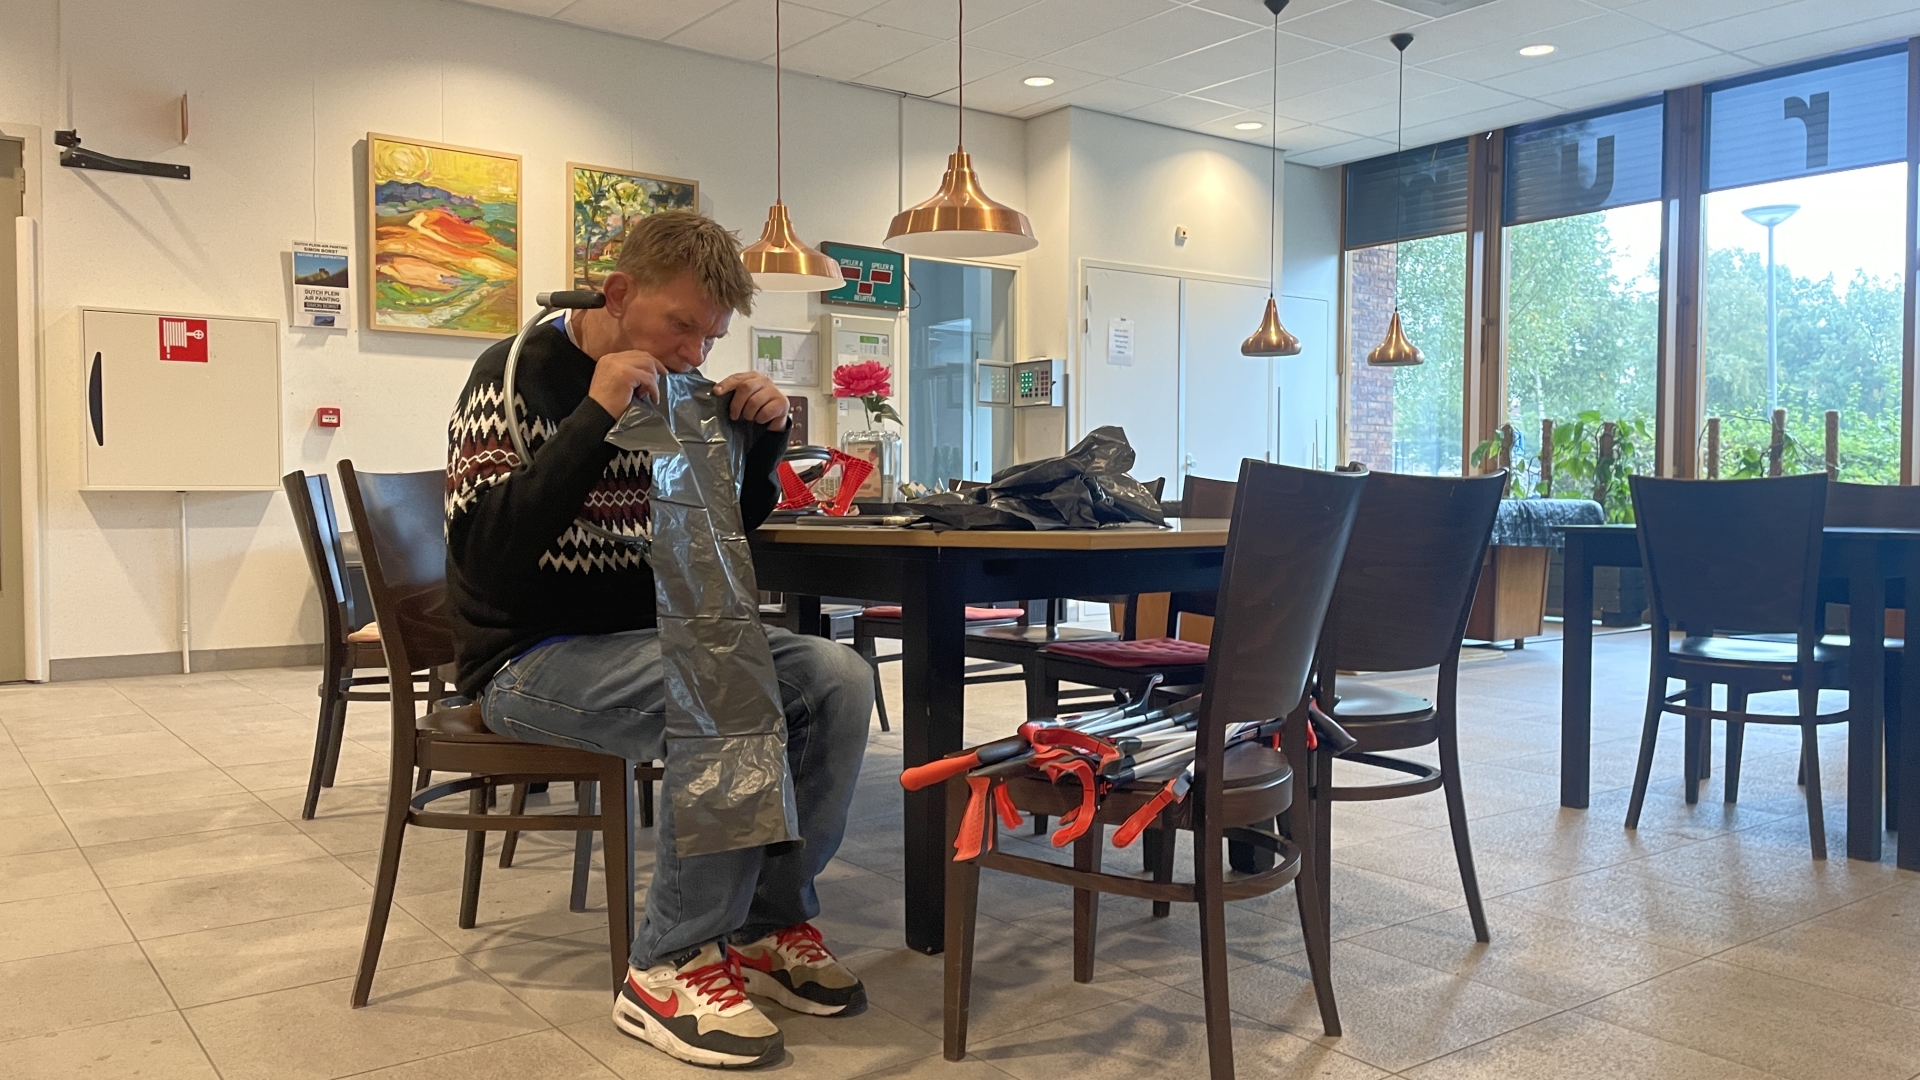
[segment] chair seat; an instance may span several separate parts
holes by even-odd
[[[360,628],[352,631],[347,634],[346,640],[351,643],[380,643],[382,639],[379,624],[375,622],[370,622]]]
[[[1210,652],[1207,645],[1173,638],[1155,638],[1129,641],[1058,641],[1045,647],[1047,652],[1117,668],[1151,668],[1177,666],[1205,665]]]
[[[1689,636],[1672,646],[1671,655],[1676,659],[1748,665],[1793,665],[1798,662],[1797,643],[1792,635],[1770,635],[1766,637],[1721,637]],[[1822,665],[1844,662],[1846,655],[1845,648],[1831,643],[1833,635],[1814,646],[1814,660]]]
[[[1850,635],[1843,633],[1831,633],[1823,636],[1821,640],[1822,645],[1845,649],[1851,647]],[[1738,635],[1744,639],[1753,640],[1793,643],[1797,636],[1790,634],[1754,634],[1756,635]],[[1883,640],[1883,648],[1888,651],[1897,652],[1904,652],[1904,639],[1899,637],[1888,637]]]
[[[417,726],[421,730],[457,735],[472,735],[493,734],[485,723],[479,704],[468,704],[457,706],[431,709],[419,721]]]
[[[964,609],[966,621],[970,623],[994,621],[1004,621],[1010,623],[1017,621],[1022,613],[1019,609],[968,606]],[[876,605],[866,607],[860,614],[866,618],[897,620],[903,618],[903,608],[899,605]]]
[[[1040,625],[970,626],[966,632],[973,641],[988,641],[1029,646],[1033,648],[1047,647],[1061,643],[1111,642],[1120,640],[1118,635],[1110,631],[1086,628],[1056,626],[1050,629]]]
[[[1337,683],[1338,699],[1332,717],[1341,724],[1408,720],[1424,718],[1433,712],[1433,703],[1425,697],[1392,689],[1388,687],[1351,680]]]

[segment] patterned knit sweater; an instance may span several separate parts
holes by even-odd
[[[565,635],[612,633],[655,626],[654,582],[649,565],[634,549],[587,533],[574,522],[580,516],[617,534],[638,535],[647,523],[650,464],[645,454],[619,450],[604,440],[615,419],[587,395],[595,363],[553,321],[535,328],[522,351],[516,380],[521,430],[533,462],[522,470],[507,433],[501,386],[510,339],[495,344],[479,357],[450,420],[446,499],[449,607],[461,693],[476,698],[503,664],[545,639]],[[749,451],[741,497],[743,521],[750,530],[765,520],[778,497],[773,473],[786,442],[785,432],[766,432]]]

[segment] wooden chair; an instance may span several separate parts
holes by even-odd
[[[361,610],[354,596],[328,479],[324,473],[311,475],[295,470],[282,480],[319,599],[323,626],[321,680],[318,689],[320,701],[312,763],[301,818],[313,819],[322,787],[333,787],[349,701],[388,702],[386,691],[358,688],[387,685],[387,675],[361,675],[356,672],[370,668],[384,672],[387,664],[381,646],[379,627],[371,612]]]
[[[367,1004],[391,908],[407,826],[468,832],[459,926],[473,927],[487,830],[599,830],[604,836],[612,984],[625,978],[633,928],[633,884],[630,762],[571,748],[524,743],[488,731],[475,704],[438,708],[430,701],[423,717],[412,674],[452,662],[453,646],[445,615],[444,473],[437,471],[395,474],[357,473],[349,460],[339,464],[343,493],[361,543],[363,561],[375,611],[380,620],[391,688],[392,734],[388,804],[369,922],[350,1003],[357,1008]],[[491,786],[539,781],[599,782],[603,797],[600,813],[563,815],[487,814],[486,795]],[[465,791],[470,803],[465,813],[434,809],[434,801]],[[414,790],[415,771],[461,774],[459,778]]]
[[[1638,828],[1663,714],[1671,712],[1685,717],[1684,782],[1686,801],[1697,802],[1708,726],[1714,718],[1729,722],[1727,782],[1737,788],[1739,759],[1745,723],[1791,724],[1800,727],[1809,830],[1814,859],[1827,858],[1818,758],[1818,726],[1850,721],[1850,711],[1819,712],[1819,690],[1847,686],[1846,648],[1822,642],[1820,573],[1829,482],[1820,474],[1760,480],[1674,480],[1635,476],[1630,481],[1653,614],[1648,696],[1639,759],[1625,827]],[[1750,694],[1790,690],[1797,693],[1797,711],[1790,715],[1753,713],[1746,708]],[[1727,687],[1727,708],[1713,707],[1713,686]],[[1683,681],[1685,690],[1668,696],[1668,679]],[[1669,634],[1676,627],[1686,635],[1676,644]]]
[[[1463,479],[1404,475],[1370,472],[1327,619],[1316,667],[1317,699],[1325,711],[1358,741],[1339,757],[1405,775],[1406,780],[1342,787],[1332,783],[1332,757],[1324,751],[1315,755],[1310,783],[1322,880],[1330,880],[1331,802],[1403,798],[1443,789],[1462,886],[1477,941],[1490,940],[1470,846],[1458,754],[1457,691],[1461,644],[1507,475],[1503,472]],[[1339,670],[1378,673],[1413,671],[1438,666],[1433,699],[1360,681],[1338,681]],[[1439,768],[1394,757],[1390,753],[1438,743]]]
[[[1305,752],[1305,698],[1309,669],[1362,488],[1362,479],[1247,460],[1242,465],[1240,493],[1224,558],[1218,619],[1205,676],[1193,787],[1185,800],[1161,812],[1156,827],[1194,832],[1193,881],[1152,880],[1100,872],[1104,826],[1121,822],[1152,800],[1160,784],[1132,785],[1111,794],[1098,811],[1095,828],[1075,841],[1072,867],[990,848],[973,861],[949,863],[946,878],[945,1057],[957,1061],[965,1055],[979,877],[983,867],[1074,887],[1074,979],[1091,981],[1099,894],[1198,904],[1208,1050],[1212,1080],[1230,1080],[1234,1073],[1226,955],[1226,901],[1262,895],[1294,882],[1323,1027],[1329,1036],[1341,1033],[1330,975],[1323,897],[1315,878],[1309,806],[1294,799],[1292,761]],[[1010,781],[1006,787],[1016,806],[1029,812],[1059,814],[1079,804],[1079,791],[1035,779]],[[1288,716],[1286,754],[1262,743],[1223,747],[1228,724]],[[1221,850],[1227,837],[1262,846],[1279,857],[1274,867],[1228,880]],[[970,794],[965,775],[947,783],[949,839],[955,839]],[[1290,818],[1292,841],[1267,828],[1280,814]]]
[[[877,713],[881,731],[891,731],[880,678],[880,665],[899,661],[902,657],[897,653],[882,655],[877,650],[877,642],[884,639],[899,640],[903,637],[903,612],[900,605],[864,605],[851,618],[851,644],[872,669]],[[969,634],[967,656],[972,657],[972,631],[979,627],[1024,624],[1029,616],[1024,608],[983,606],[967,606],[964,612]],[[970,665],[964,679],[967,685],[1018,680],[1022,675],[1003,671],[998,663]]]

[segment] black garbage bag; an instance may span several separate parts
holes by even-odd
[[[995,474],[989,485],[968,491],[940,493],[912,501],[909,505],[928,520],[953,529],[1030,529],[1097,528],[1130,523],[1166,524],[1158,499],[1128,473],[1136,458],[1122,428],[1105,425],[1089,433],[1065,455],[1012,466]]]

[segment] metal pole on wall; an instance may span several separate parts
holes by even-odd
[[[1707,445],[1705,469],[1707,479],[1718,479],[1721,448],[1721,420],[1716,416],[1707,419]]]
[[[1540,489],[1542,497],[1552,498],[1553,462],[1553,421],[1549,418],[1543,418],[1541,425],[1541,442],[1539,455],[1540,469]]]
[[[191,674],[191,609],[188,492],[180,491],[180,603],[179,641],[183,674]]]
[[[1767,385],[1769,410],[1778,409],[1777,314],[1775,268],[1775,229],[1800,209],[1799,204],[1770,204],[1742,210],[1743,216],[1765,228],[1767,235],[1766,267],[1767,327]]]
[[[1835,410],[1828,410],[1825,414],[1825,454],[1826,472],[1829,480],[1837,480],[1839,475],[1839,445],[1840,413]]]
[[[1772,411],[1772,428],[1768,452],[1768,477],[1780,477],[1783,473],[1783,465],[1786,419],[1786,410],[1777,408]]]

